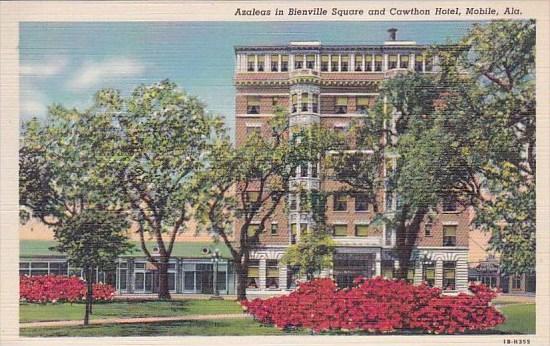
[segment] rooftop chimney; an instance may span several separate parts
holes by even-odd
[[[392,41],[396,41],[396,34],[398,30],[399,29],[393,28],[391,28],[387,30],[389,34],[389,40]]]

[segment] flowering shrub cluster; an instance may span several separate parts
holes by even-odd
[[[75,276],[44,275],[38,276],[20,276],[20,299],[28,302],[35,303],[77,302],[85,299],[86,295],[86,282]],[[93,296],[95,301],[109,301],[113,299],[116,290],[111,286],[103,283],[93,284]]]
[[[370,279],[358,278],[352,288],[339,289],[332,279],[317,279],[303,283],[293,292],[286,296],[275,297],[264,300],[258,299],[242,302],[243,308],[263,324],[272,324],[281,329],[296,328],[308,328],[315,332],[332,330],[351,331],[361,331],[385,333],[401,329],[417,329],[432,333],[443,333],[448,334],[470,330],[481,330],[490,328],[505,321],[503,315],[489,305],[497,293],[482,285],[471,286],[471,294],[460,293],[456,296],[442,295],[440,289],[422,285],[415,286],[402,280],[390,280],[377,277]]]

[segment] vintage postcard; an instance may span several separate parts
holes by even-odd
[[[213,345],[231,342],[274,345],[321,344],[550,345],[548,180],[549,168],[549,5],[548,1],[502,2],[260,2],[21,2],[1,2],[1,240],[2,345],[67,344],[172,344]]]

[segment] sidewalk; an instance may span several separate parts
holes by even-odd
[[[242,313],[236,314],[221,314],[199,315],[195,315],[164,317],[154,317],[132,318],[120,318],[98,319],[89,320],[91,325],[102,324],[120,324],[143,323],[168,322],[181,321],[204,320],[232,319],[247,318],[251,318],[249,315]],[[66,320],[64,321],[29,322],[19,324],[20,328],[41,327],[53,327],[76,326],[83,325],[83,320]]]

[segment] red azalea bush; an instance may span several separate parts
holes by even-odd
[[[75,276],[47,275],[41,275],[39,276],[20,276],[20,299],[28,302],[35,303],[77,302],[83,300],[86,296],[86,282]],[[116,290],[111,286],[103,283],[93,284],[93,292],[94,300],[99,301],[112,301]]]
[[[262,323],[274,325],[279,328],[308,328],[315,332],[332,330],[377,332],[384,333],[402,329],[418,329],[433,333],[453,333],[459,331],[488,329],[504,321],[503,315],[490,306],[490,301],[497,295],[494,291],[482,285],[471,286],[472,295],[462,293],[456,296],[448,296],[442,295],[441,289],[422,285],[415,286],[402,280],[391,280],[378,277],[370,279],[358,278],[352,288],[339,289],[332,279],[316,279],[303,283],[293,292],[286,296],[275,297],[264,300],[258,299],[242,302],[243,308]]]

